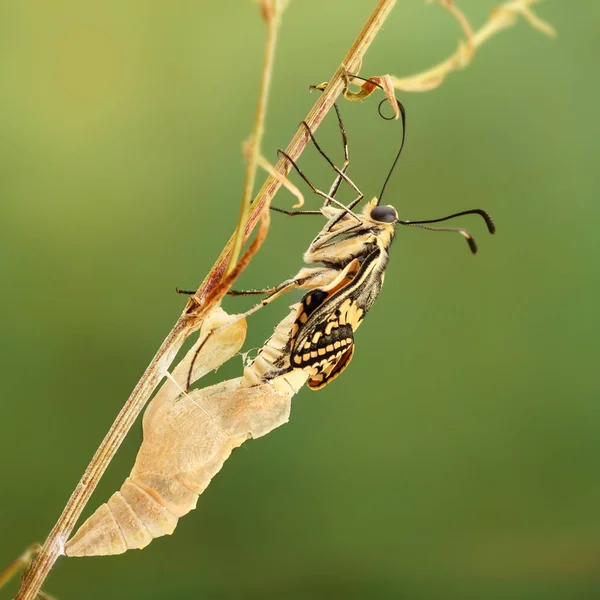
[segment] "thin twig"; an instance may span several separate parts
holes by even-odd
[[[247,161],[244,188],[238,223],[234,237],[232,252],[229,261],[227,272],[233,270],[240,254],[244,239],[244,226],[248,218],[255,181],[262,141],[264,134],[268,97],[273,69],[277,39],[283,12],[287,3],[286,0],[262,0],[263,15],[267,23],[267,32],[264,57],[259,90],[259,95],[252,136],[249,142],[249,150]]]
[[[530,6],[542,0],[511,0],[493,9],[487,22],[474,33],[466,16],[449,0],[438,0],[457,20],[465,35],[465,40],[460,42],[458,48],[454,54],[434,67],[408,77],[399,78],[391,75],[395,89],[409,92],[422,92],[431,90],[441,85],[447,75],[454,71],[462,69],[471,63],[479,47],[496,34],[505,29],[514,25],[520,16],[526,19],[532,27],[551,37],[556,35],[554,28],[536,15]]]
[[[200,327],[202,320],[209,310],[220,301],[238,273],[238,268],[222,283],[223,277],[227,269],[233,246],[232,237],[194,297],[190,298],[183,313],[161,346],[105,437],[68,502],[62,514],[24,578],[16,600],[34,600],[49,572],[60,555],[64,554],[64,546],[84,508],[122,441],[170,366],[186,338]],[[395,4],[397,0],[380,0],[327,87],[318,99],[305,120],[313,130],[317,128],[344,88],[344,77],[347,72],[357,72],[364,55]],[[269,175],[251,206],[244,229],[244,242],[248,238],[265,208],[281,186],[281,179]],[[308,141],[305,127],[300,127],[285,152],[296,160],[304,149]],[[286,177],[291,167],[283,158],[274,168],[282,175]],[[248,249],[240,263],[247,263],[252,251],[257,250],[255,246]]]
[[[34,556],[40,552],[41,546],[37,543],[32,545],[28,548],[3,571],[0,574],[0,589],[9,581],[21,570],[28,568]]]
[[[376,7],[335,73],[330,79],[329,83],[312,108],[305,120],[312,131],[316,131],[337,98],[345,88],[345,81],[347,73],[358,73],[363,57],[394,6],[397,0],[379,0]],[[261,210],[267,200],[272,198],[282,185],[276,178],[271,176],[265,182],[253,201],[243,235],[245,241],[255,226]],[[216,281],[220,280],[227,267],[232,250],[233,236],[227,244],[210,272],[205,279],[196,295],[199,300],[203,299],[207,290],[212,288]],[[285,152],[294,160],[297,160],[304,150],[309,140],[306,129],[303,125],[297,131]],[[286,159],[282,157],[275,166],[276,171],[286,177],[292,168]]]
[[[295,196],[297,203],[291,206],[295,209],[303,206],[305,202],[304,197],[302,193],[297,186],[292,183],[291,180],[284,176],[276,170],[274,166],[261,155],[258,156],[258,166],[279,181],[291,194]],[[244,146],[244,154],[247,152]]]

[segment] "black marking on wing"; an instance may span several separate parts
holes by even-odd
[[[364,259],[355,275],[333,291],[314,290],[305,295],[298,309],[297,317],[292,330],[289,344],[291,368],[309,369],[309,388],[319,389],[338,376],[349,364],[354,352],[354,332],[358,327],[380,291],[388,258],[387,252],[376,248]]]
[[[316,289],[311,291],[304,296],[301,301],[303,308],[304,313],[309,317],[320,305],[324,302],[328,295],[328,293],[320,289]]]
[[[328,327],[322,330],[315,331],[311,340],[304,342],[302,346],[293,346],[291,354],[291,366],[301,368],[314,366],[325,367],[331,363],[335,363],[345,350],[354,344],[352,326],[348,324],[344,325],[339,325],[339,323],[333,321],[328,324]]]
[[[331,320],[336,321],[341,325],[348,324],[355,330],[379,293],[382,283],[382,276],[387,260],[381,260],[381,255],[378,250],[373,252],[364,260],[358,272],[351,281],[331,294],[321,303],[320,307],[309,316],[303,316],[306,314],[302,303],[292,331],[291,342],[291,349],[300,352],[306,342],[311,341],[319,330],[329,335],[328,327]],[[387,254],[382,258],[387,259]]]
[[[347,368],[353,356],[355,347],[353,343],[348,349],[344,351],[335,364],[331,365],[326,369],[318,372],[309,378],[308,383],[309,388],[313,390],[317,390],[322,388],[335,379]]]

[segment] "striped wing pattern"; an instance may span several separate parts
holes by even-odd
[[[320,389],[341,374],[349,364],[354,353],[354,332],[359,325],[364,313],[355,300],[347,298],[333,311],[324,311],[316,315],[326,317],[308,320],[327,299],[329,295],[321,290],[314,290],[305,295],[300,304],[293,331],[291,361],[293,367],[310,369],[308,385],[311,389]]]

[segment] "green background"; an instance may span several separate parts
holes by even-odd
[[[481,253],[472,258],[460,237],[402,228],[394,245],[383,293],[357,336],[357,351],[349,371],[324,390],[297,395],[290,424],[237,451],[173,535],[119,557],[60,560],[45,587],[59,598],[206,599],[467,598],[545,600],[600,597],[600,427],[599,334],[598,70],[600,9],[595,2],[547,0],[537,10],[560,30],[553,42],[521,23],[487,43],[471,66],[428,94],[401,94],[408,112],[408,145],[385,197],[405,219],[426,219],[481,205],[494,215],[499,232],[492,238],[474,216],[461,221],[477,238]],[[0,303],[2,400],[0,406],[0,566],[48,533],[101,438],[185,303],[173,288],[197,286],[235,226],[245,167],[240,148],[252,125],[265,28],[252,2],[45,1],[5,0],[0,7]],[[284,18],[263,152],[272,161],[316,99],[306,88],[327,79],[336,68],[376,1],[294,0]],[[362,75],[410,74],[437,62],[455,50],[459,28],[441,8],[409,0],[400,1],[364,61]],[[400,124],[378,119],[375,98],[360,104],[342,104],[353,162],[349,173],[368,196],[378,193],[400,141]],[[275,215],[268,242],[237,287],[269,286],[295,273],[320,221]],[[93,498],[87,514],[117,489],[131,466],[142,433],[137,423]],[[247,348],[259,346],[287,311],[290,296],[251,318]],[[301,158],[302,167],[324,188],[332,177],[312,148]],[[338,162],[341,150],[332,114],[318,136]],[[459,2],[477,26],[494,3],[487,0]],[[239,375],[242,363],[238,357],[207,382]],[[227,299],[225,307],[234,312],[247,305],[246,299]],[[289,207],[294,200],[283,190],[275,204]],[[15,581],[0,596],[13,597]]]

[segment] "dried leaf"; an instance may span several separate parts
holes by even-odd
[[[382,88],[394,112],[394,118],[399,120],[400,112],[394,91],[394,84],[390,75],[373,76],[361,84],[358,91],[353,91],[348,88],[344,91],[344,97],[350,101],[359,101],[365,99],[378,89]]]
[[[465,43],[472,48],[474,47],[473,38],[473,31],[469,21],[462,11],[450,0],[428,0],[429,3],[438,3],[450,13],[456,20],[462,29],[466,39]]]
[[[259,154],[258,159],[258,165],[285,187],[293,195],[297,198],[297,203],[293,205],[293,208],[299,208],[303,206],[305,201],[303,195],[300,191],[286,176],[281,173],[269,162],[263,156]],[[250,150],[250,145],[247,140],[243,145],[243,153],[247,158]]]
[[[392,77],[395,88],[401,91],[408,92],[426,92],[439,87],[445,78],[443,75],[435,74],[426,76],[402,78]]]
[[[490,20],[499,19],[505,19],[509,21],[509,25],[515,22],[518,15],[524,17],[533,28],[550,37],[556,37],[557,33],[554,27],[536,15],[529,5],[535,2],[535,0],[516,0],[494,8],[491,14]]]
[[[451,0],[427,0],[440,4],[454,16],[460,25],[465,35],[465,39],[460,42],[458,48],[454,54],[439,64],[420,73],[407,77],[400,78],[391,76],[394,87],[399,90],[410,92],[422,92],[431,90],[439,86],[451,72],[467,67],[473,59],[478,48],[486,41],[498,32],[515,24],[520,16],[524,17],[533,27],[551,37],[556,35],[554,28],[536,15],[529,6],[541,0],[514,0],[505,3],[493,9],[487,22],[474,33],[467,18]]]

